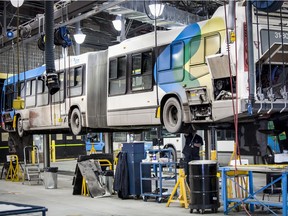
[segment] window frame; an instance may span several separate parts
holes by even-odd
[[[149,51],[144,51],[139,53],[135,53],[131,55],[131,67],[130,76],[131,81],[130,88],[132,92],[132,93],[141,91],[151,91],[153,88],[153,54],[151,50],[147,50]],[[133,74],[133,57],[136,56],[140,56],[140,73],[135,74],[134,72]],[[145,59],[148,59],[150,62],[150,68],[144,70],[144,57],[145,55],[149,57]],[[136,78],[141,78],[141,84],[140,88],[136,86],[134,90],[133,88],[134,79],[138,79]],[[143,78],[146,78],[147,76],[150,81],[151,79],[151,84],[146,89],[145,87]],[[141,87],[142,85],[142,89]]]
[[[123,95],[127,93],[127,56],[125,55],[123,56],[121,56],[109,59],[109,86],[108,95],[111,96]],[[112,82],[119,82],[121,86],[124,85],[124,87],[122,90],[120,86],[117,90],[119,90],[112,93],[111,94],[112,89],[111,91]],[[111,62],[114,62],[116,59],[116,72],[117,70],[116,76],[110,77],[111,75]],[[120,73],[120,68],[126,70],[124,72]],[[123,66],[121,61],[123,58]],[[124,82],[123,84],[120,82]],[[120,66],[121,66],[123,67],[121,68]],[[122,64],[120,65],[118,64]],[[120,91],[121,90],[123,91]]]

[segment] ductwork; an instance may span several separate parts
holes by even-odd
[[[60,88],[58,76],[55,72],[54,53],[53,47],[54,45],[54,2],[52,1],[46,1],[44,2],[45,8],[45,12],[46,16],[45,23],[45,31],[46,35],[45,46],[45,51],[46,71],[46,84],[49,90],[49,93],[52,95],[58,92]]]
[[[149,9],[146,1],[139,1],[133,0],[135,1],[127,1],[125,2],[106,9],[105,12],[115,15],[121,15],[128,19],[140,21],[140,22],[154,24],[154,20],[150,19],[147,15]],[[205,18],[194,14],[192,14],[186,11],[183,11],[169,5],[166,5],[162,14],[157,20],[157,26],[168,28],[173,28],[173,27],[189,25],[189,24],[203,20]],[[106,3],[109,4],[111,0]]]

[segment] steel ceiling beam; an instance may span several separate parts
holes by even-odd
[[[102,6],[95,7],[95,1],[74,1],[69,4],[65,5],[63,8],[55,10],[54,15],[55,28],[62,26],[71,25],[96,14],[116,5],[128,0],[119,0],[112,2],[102,2]],[[41,28],[43,28],[45,15],[39,15],[29,22],[23,24],[20,26],[25,27],[29,26],[31,29],[31,37],[35,37],[35,36],[39,37],[39,35],[42,31]],[[3,35],[0,36],[0,41],[2,41],[2,45],[3,47],[7,46],[9,42],[17,37],[17,29],[14,32],[14,37],[9,39]],[[64,16],[68,15],[67,20],[63,20],[63,13],[65,13]]]

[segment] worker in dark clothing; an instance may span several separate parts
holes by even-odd
[[[184,155],[184,169],[186,177],[186,180],[189,186],[189,170],[188,163],[193,160],[200,160],[200,153],[199,155],[200,148],[203,144],[203,140],[201,136],[197,134],[197,131],[195,130],[191,130],[191,133],[187,134],[185,134],[185,145],[182,152]]]

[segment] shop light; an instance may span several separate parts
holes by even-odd
[[[85,34],[80,30],[82,29],[78,29],[76,33],[75,35],[74,33],[74,38],[77,44],[81,44],[85,41],[86,35],[87,34]]]
[[[112,21],[114,27],[117,31],[121,31],[122,27],[122,23],[121,19],[122,19],[121,15],[117,15],[115,20]]]
[[[148,6],[150,11],[152,15],[156,18],[162,15],[165,5],[163,4],[158,3],[154,2],[154,3],[148,5],[150,6]]]
[[[22,6],[24,2],[24,0],[10,0],[11,4],[15,7],[17,8]]]

